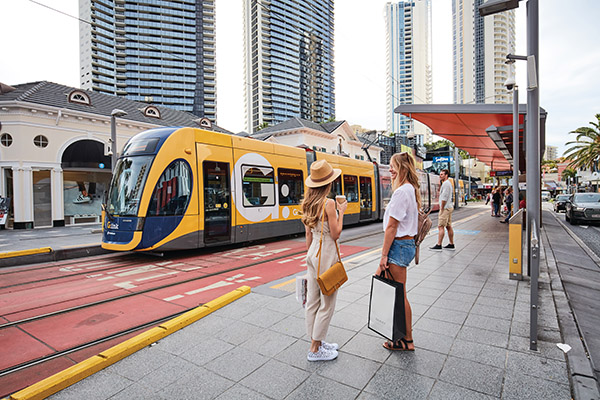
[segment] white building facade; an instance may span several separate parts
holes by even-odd
[[[512,97],[504,85],[505,81],[511,74],[513,66],[505,64],[507,54],[515,52],[515,10],[508,11],[484,17],[479,16],[478,8],[485,0],[452,0],[453,56],[453,85],[454,91],[453,100],[456,104],[479,103],[512,103]]]
[[[401,104],[430,104],[432,100],[431,12],[431,0],[404,0],[396,3],[387,3],[385,9],[386,33],[386,128],[388,132],[403,136],[415,137],[417,144],[421,145],[432,141],[431,131],[424,125],[405,116],[394,113],[394,109]]]

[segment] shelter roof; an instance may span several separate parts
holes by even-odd
[[[412,118],[428,126],[434,134],[452,142],[459,148],[466,151],[495,170],[510,170],[512,163],[512,104],[407,104],[396,107],[395,112]],[[520,148],[523,149],[523,129],[526,112],[526,104],[519,104]],[[545,125],[546,112],[540,107],[540,127],[542,142],[540,147],[544,149]],[[520,151],[520,170],[525,171],[525,153]]]

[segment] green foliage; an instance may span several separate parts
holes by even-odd
[[[429,143],[427,143],[423,146],[425,146],[427,151],[431,151],[436,150],[440,148],[447,147],[449,147],[454,150],[455,144],[447,140],[440,140],[435,142]],[[459,148],[459,154],[462,159],[468,159],[469,157],[469,153]]]
[[[256,132],[257,132],[269,126],[270,125],[266,122],[263,122],[258,128],[257,126]]]
[[[566,181],[568,177],[573,178],[577,177],[576,176],[576,170],[575,170],[571,168],[566,168],[562,173],[562,175],[561,176],[563,181]]]
[[[566,160],[570,161],[569,166],[578,169],[598,169],[600,161],[600,114],[595,114],[596,120],[589,123],[593,127],[580,127],[569,133],[577,135],[575,141],[571,141],[565,144],[573,146],[566,150],[565,155]]]

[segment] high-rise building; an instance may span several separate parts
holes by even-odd
[[[146,0],[129,1],[123,0],[79,0],[80,30],[80,88],[125,97],[132,100],[167,106],[216,121],[215,15],[214,0],[162,0],[158,1]]]
[[[557,160],[558,158],[558,147],[556,146],[546,145],[545,148],[544,159],[547,160]]]
[[[453,37],[453,72],[454,102],[458,104],[473,103],[509,103],[513,100],[503,84],[511,73],[512,66],[505,64],[507,54],[514,54],[515,46],[515,9],[508,11],[484,17],[480,16],[478,8],[485,0],[453,0],[452,5]]]
[[[247,131],[252,134],[265,125],[273,125],[297,117],[319,123],[335,118],[334,75],[333,58],[334,29],[333,0],[308,0],[304,1],[274,0],[266,2],[258,0],[244,0],[245,123]]]
[[[432,102],[431,34],[431,0],[403,0],[395,3],[387,3],[385,8],[386,30],[386,126],[388,131],[402,137],[414,138],[416,144],[422,145],[431,141],[431,131],[424,125],[405,116],[394,113],[394,109],[401,104],[426,104]]]

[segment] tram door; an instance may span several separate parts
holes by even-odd
[[[203,169],[204,203],[204,241],[205,245],[230,242],[231,238],[231,197],[230,164],[226,162],[204,161],[202,165]]]
[[[371,179],[370,177],[362,177],[362,175],[359,179],[360,187],[360,220],[371,219],[372,215],[372,201],[373,197]]]

